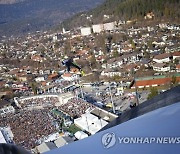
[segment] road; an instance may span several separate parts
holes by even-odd
[[[103,103],[105,105],[112,102],[111,100],[109,87],[108,85],[105,85],[97,87],[91,86],[87,87],[83,87],[83,92],[87,93],[85,94],[86,98],[85,99],[89,100],[87,101],[93,103],[98,101]],[[129,93],[126,93],[121,96],[117,96],[113,95],[116,93],[116,88],[112,87],[111,90],[112,96],[113,96],[112,98],[115,109],[116,110],[122,111],[122,112],[127,110],[130,109],[130,105],[136,102],[136,97],[133,92]],[[138,93],[139,98],[138,99],[140,104],[147,100],[147,97],[149,93],[149,91],[142,91]]]

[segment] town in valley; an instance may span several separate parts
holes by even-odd
[[[34,153],[46,152],[44,146],[54,149],[87,137],[93,135],[98,132],[109,123],[125,112],[139,105],[161,93],[179,85],[180,81],[180,25],[167,22],[168,21],[153,22],[155,15],[151,12],[144,17],[144,23],[132,20],[121,20],[88,25],[66,29],[65,26],[56,30],[38,31],[29,33],[23,36],[18,36],[12,35],[11,37],[3,36],[0,42],[0,95],[1,99],[0,104],[0,136],[4,136],[3,143],[14,143]],[[73,57],[73,61],[83,70],[84,74],[82,75],[78,68],[72,67],[68,72],[66,67],[62,65],[62,61]],[[91,20],[93,15],[84,14],[87,19]],[[110,15],[104,15],[104,19],[108,19]]]

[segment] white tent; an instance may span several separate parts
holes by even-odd
[[[94,134],[100,130],[102,128],[108,124],[108,122],[104,121],[106,120],[100,119],[96,116],[92,114],[88,113],[84,114],[81,117],[74,120],[75,125],[76,125],[82,129],[83,130],[85,130],[93,135]]]
[[[83,139],[87,137],[88,137],[88,135],[82,131],[79,131],[74,134],[75,136],[78,140]]]

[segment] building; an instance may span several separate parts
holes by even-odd
[[[57,148],[55,144],[52,142],[45,142],[47,143],[44,142],[35,148],[37,153],[43,153],[51,150]]]
[[[153,60],[154,62],[159,63],[165,63],[170,62],[170,57],[171,57],[170,53],[162,53],[164,54],[160,54],[154,57]]]
[[[91,34],[91,27],[83,27],[85,28],[81,28],[81,35],[83,36],[87,36]]]
[[[45,77],[43,76],[39,76],[35,78],[36,83],[37,82],[40,82],[45,81]]]
[[[91,134],[93,135],[94,134],[100,130],[101,129],[109,123],[105,121],[106,120],[100,119],[96,116],[90,113],[86,113],[81,116],[81,117],[74,120],[75,125],[83,130],[85,130]]]
[[[55,144],[58,148],[73,142],[75,141],[70,137],[66,136],[61,137],[61,136],[56,140],[54,142]]]
[[[172,78],[156,78],[158,79],[146,80],[142,80],[136,81],[136,87],[140,88],[149,87],[153,87],[169,84],[172,80]],[[180,81],[180,77],[176,77],[176,79],[179,83]],[[135,84],[131,87],[134,88],[135,88]]]
[[[173,53],[172,52],[173,58],[173,60],[178,59],[180,59],[180,51],[178,51]]]
[[[16,77],[20,80],[18,81],[25,82],[29,79],[28,78],[27,75],[24,75]]]
[[[0,143],[7,143],[1,130],[0,133]]]
[[[59,74],[58,76],[58,73],[55,72],[55,73],[49,75],[48,78],[49,80],[53,80],[58,78]]]
[[[176,71],[179,72],[180,72],[180,64],[176,65]]]
[[[165,72],[170,71],[170,66],[165,64],[166,63],[155,63],[153,66],[153,70],[156,71],[161,72]]]
[[[99,117],[104,120],[108,122],[112,122],[114,120],[118,117],[117,115],[107,111],[100,108],[96,108],[92,110],[91,113],[92,114],[98,117]]]
[[[82,131],[78,131],[74,134],[75,136],[78,140],[83,139],[88,137],[88,134],[87,134]]]
[[[14,136],[12,132],[10,127],[0,127],[0,143],[13,143],[13,138]]]
[[[76,74],[68,73],[64,73],[62,76],[63,79],[67,81],[70,81],[77,80],[77,75]]]
[[[148,12],[144,18],[145,19],[153,19],[155,15],[153,14],[155,13],[151,12],[149,14]]]
[[[101,72],[101,76],[113,77],[116,76],[121,76],[121,72],[117,71],[111,71],[108,69],[106,70]]]
[[[107,31],[114,30],[115,28],[115,23],[113,22],[109,23],[105,23],[104,26],[104,30]]]
[[[142,145],[143,147],[143,152],[148,153],[175,153],[179,154],[179,146],[178,142],[179,138],[179,132],[180,126],[179,122],[180,114],[180,85],[159,95],[135,107],[119,116],[118,118],[104,127],[104,128],[94,135],[85,139],[78,141],[73,144],[48,152],[47,154],[52,154],[71,153],[78,150],[78,154],[92,153],[94,154],[101,153],[105,154],[116,153],[128,153],[126,154],[135,153],[142,153]],[[151,143],[152,139],[157,141]],[[174,145],[172,141],[175,141]]]
[[[99,24],[95,25],[92,25],[93,32],[95,33],[99,33],[103,31],[104,29],[103,24]]]

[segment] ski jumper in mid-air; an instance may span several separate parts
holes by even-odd
[[[73,59],[73,57],[71,57],[71,58],[63,60],[62,63],[65,67],[66,66],[68,73],[70,71],[71,67],[77,68],[80,72],[83,77],[85,75],[84,71],[82,71],[81,67],[76,64]]]

